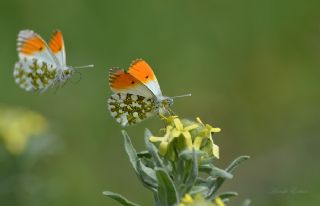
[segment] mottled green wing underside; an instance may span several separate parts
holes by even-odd
[[[57,69],[54,65],[35,59],[24,58],[15,64],[14,71],[13,75],[14,73],[15,82],[23,89],[27,91],[36,91],[43,90],[49,87],[53,83],[57,76]]]
[[[67,79],[71,77],[73,71],[70,67],[63,70],[57,68],[57,66],[51,64],[34,58],[23,58],[15,64],[13,73],[15,81],[21,88],[27,91],[44,91],[52,86],[58,85],[62,85]]]
[[[122,93],[117,93],[112,95],[108,100],[108,108],[111,114],[111,116],[115,118],[117,122],[123,126],[132,125],[142,121],[143,120],[154,115],[157,109],[157,106],[153,98],[148,98],[141,96],[132,94]]]

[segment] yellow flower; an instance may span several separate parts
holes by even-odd
[[[167,117],[161,114],[160,113],[160,118],[168,125],[173,124],[174,119],[178,118],[179,117],[175,115],[169,116]]]
[[[181,200],[182,204],[181,202],[180,205],[179,206],[181,205],[194,203],[192,202],[194,201],[191,195],[189,194],[185,194],[183,198]]]
[[[197,150],[201,150],[209,154],[219,158],[219,148],[213,141],[212,137],[212,133],[219,132],[222,130],[211,126],[212,125],[202,123],[199,117],[196,122],[184,119],[182,120],[177,117],[179,116],[171,116],[167,117],[161,116],[167,125],[165,129],[165,135],[161,137],[152,136],[148,139],[154,143],[159,143],[159,152],[162,156],[166,155],[172,160],[174,160],[176,155],[186,149],[190,150],[194,149]],[[205,140],[209,140],[211,142],[208,144]],[[173,140],[177,139],[177,141]]]
[[[218,197],[214,199],[214,203],[205,199],[201,194],[197,194],[193,197],[189,194],[185,194],[183,198],[182,197],[180,204],[179,202],[179,206],[225,206],[224,202]]]
[[[0,138],[2,138],[4,142],[5,146],[10,153],[16,155],[21,154],[25,149],[28,141],[31,136],[35,136],[41,134],[45,130],[47,125],[46,121],[43,116],[37,113],[30,111],[20,109],[16,109],[6,108],[0,107]]]
[[[192,137],[190,133],[190,131],[195,129],[199,126],[197,123],[186,126],[184,126],[180,119],[176,116],[171,116],[169,117],[162,117],[162,119],[164,119],[168,125],[167,127],[166,125],[166,132],[164,136],[162,137],[150,136],[149,140],[154,143],[156,142],[160,142],[159,149],[159,153],[163,156],[167,154],[168,149],[173,140],[181,136],[183,136],[184,137],[185,147],[189,149],[192,149]]]
[[[164,136],[162,137],[151,136],[149,139],[151,142],[160,142],[159,151],[159,152],[161,155],[165,155],[167,152],[168,146],[172,141],[174,139],[172,135],[173,126],[170,125],[166,127],[166,132]]]
[[[214,200],[216,205],[219,206],[225,206],[224,202],[222,201],[220,197],[216,197],[218,198],[214,198],[216,199]]]
[[[196,137],[194,143],[194,147],[197,149],[199,149],[201,145],[203,139],[205,138],[209,139],[209,140],[211,143],[212,154],[217,158],[219,159],[219,149],[218,145],[214,144],[212,137],[212,133],[216,133],[221,131],[221,129],[219,128],[212,127],[211,125],[207,124],[205,124],[201,121],[199,117],[198,116],[197,120],[203,127],[202,131],[200,132],[199,136]]]
[[[184,126],[181,122],[179,118],[176,118],[173,120],[175,127],[172,132],[172,136],[175,137],[180,137],[178,136],[182,135],[184,136],[186,145],[188,149],[192,149],[193,144],[192,143],[192,137],[190,133],[190,131],[195,129],[198,128],[199,125],[197,124],[192,124],[188,126],[184,127]]]

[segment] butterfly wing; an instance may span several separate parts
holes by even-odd
[[[133,94],[146,97],[147,98],[152,98],[153,96],[152,92],[140,81],[133,76],[127,72],[121,69],[117,68],[113,68],[109,70],[109,83],[111,90],[115,93],[126,93]]]
[[[23,30],[19,32],[17,42],[17,48],[19,60],[15,65],[13,75],[14,73],[15,82],[23,89],[27,91],[44,91],[53,84],[55,83],[60,75],[61,71],[59,64],[56,58],[51,51],[46,42],[42,39],[40,35],[31,30]]]
[[[55,31],[53,34],[49,43],[49,47],[56,58],[62,66],[66,66],[66,58],[64,42],[63,36],[61,31]]]
[[[112,91],[115,92],[108,100],[108,108],[111,114],[111,116],[115,118],[117,122],[123,126],[132,125],[142,121],[143,120],[154,115],[159,109],[159,104],[156,97],[162,96],[160,88],[156,78],[151,68],[145,61],[141,60],[135,60],[132,64],[127,72],[123,70],[116,68],[111,69],[109,73],[109,83]]]
[[[143,96],[133,94],[123,93],[117,93],[112,95],[108,100],[108,108],[111,114],[111,116],[115,118],[117,122],[123,126],[132,125],[142,121],[143,120],[154,115],[157,108],[155,101],[154,103],[154,98],[147,98]]]
[[[44,91],[49,87],[55,82],[58,71],[57,67],[55,65],[36,59],[24,58],[19,60],[20,61],[15,64],[13,75],[14,73],[15,82],[23,89],[27,91]]]
[[[48,46],[44,40],[38,34],[31,30],[23,30],[19,32],[17,42],[17,48],[18,54],[20,59],[28,59],[28,58],[40,60],[44,62],[48,63],[52,65],[58,65],[58,63],[55,57],[51,52]]]
[[[130,74],[137,79],[142,83],[156,96],[162,96],[162,93],[156,77],[153,71],[147,62],[141,59],[136,59],[138,60],[133,61],[128,71],[129,75]]]

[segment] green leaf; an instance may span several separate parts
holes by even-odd
[[[214,181],[215,181],[216,178],[215,178],[208,176],[207,178],[197,177],[196,182],[197,185],[202,185],[200,184],[207,185],[209,182],[210,184]]]
[[[185,191],[184,189],[183,194],[187,192],[191,189],[195,182],[198,175],[198,163],[197,159],[196,152],[193,151],[192,159],[189,161],[191,166],[192,167],[188,167],[185,171],[186,171],[186,179],[184,183],[185,185]]]
[[[208,164],[204,164],[206,165],[201,165],[200,164],[199,169],[201,172],[206,172],[204,173],[210,174],[212,169],[210,165]]]
[[[205,186],[193,186],[192,188],[188,193],[191,195],[200,194],[198,193],[204,194],[208,192],[209,188]]]
[[[138,173],[137,169],[137,165],[138,157],[135,149],[132,144],[131,140],[129,136],[125,130],[122,130],[122,134],[124,138],[125,146],[125,150],[129,158],[130,162],[134,168],[135,172]]]
[[[163,162],[158,153],[158,151],[156,147],[149,141],[149,139],[152,135],[150,131],[147,128],[145,131],[145,139],[144,137],[145,143],[150,154],[153,158],[156,166],[161,168],[166,169],[166,167],[165,167]]]
[[[126,198],[119,194],[108,191],[104,191],[103,194],[103,195],[107,196],[111,198],[119,203],[124,206],[141,206],[128,200]]]
[[[229,199],[232,197],[234,197],[238,195],[238,193],[234,192],[226,192],[216,195],[222,199],[222,200]]]
[[[156,171],[156,176],[158,180],[158,199],[160,203],[161,206],[173,206],[177,204],[178,204],[179,201],[178,194],[175,187],[173,182],[170,177],[166,172],[166,171],[160,168],[157,168]]]
[[[201,165],[204,164],[204,165],[207,164],[212,164],[213,162],[216,158],[212,157],[207,157],[203,159],[202,159],[200,163]]]
[[[154,170],[150,168],[145,166],[141,161],[142,160],[138,160],[137,165],[137,167],[138,173],[142,181],[145,185],[147,187],[153,191],[155,191],[158,186],[157,180],[156,177],[155,172]]]
[[[150,151],[140,151],[142,152],[138,152],[137,155],[139,158],[147,158],[147,159],[151,158],[151,156],[149,152]]]
[[[136,174],[142,183],[149,189],[153,191],[155,191],[157,186],[157,184],[155,184],[156,180],[155,174],[153,174],[153,179],[152,181],[152,176],[147,176],[151,174],[151,169],[148,171],[147,167],[140,161],[137,155],[136,151],[133,146],[130,138],[126,132],[127,131],[122,130],[122,133],[124,137],[125,145],[125,149],[131,163],[134,169]],[[138,165],[139,161],[141,163]]]
[[[153,192],[154,201],[154,205],[157,206],[162,206],[160,202],[159,197],[157,193],[158,192]]]
[[[218,177],[216,181],[210,186],[210,189],[207,195],[206,194],[206,199],[208,199],[212,200],[214,197],[214,195],[216,192],[221,186],[226,179],[227,178],[219,177]],[[244,161],[250,158],[249,156],[241,156],[237,158],[224,170],[228,172],[231,173],[236,169],[234,168],[236,168]]]
[[[194,150],[186,149],[182,151],[179,155],[179,157],[187,160],[193,159],[194,153],[196,157],[199,157],[203,155],[204,153],[205,152],[198,150]]]
[[[225,179],[229,179],[233,178],[233,175],[225,170],[218,168],[211,164],[206,164],[208,165],[201,165],[200,167],[200,171],[208,173],[211,177],[220,177]]]
[[[232,179],[233,177],[233,175],[222,169],[212,166],[211,171],[211,176],[216,177],[220,177],[226,179]]]
[[[237,158],[226,168],[226,170],[227,172],[232,173],[240,164],[246,160],[247,160],[251,157],[249,156],[241,156]]]

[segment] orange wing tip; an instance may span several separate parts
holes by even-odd
[[[59,52],[63,49],[64,45],[64,42],[62,32],[59,30],[55,30],[51,38],[49,45],[50,48],[54,54]]]
[[[141,59],[137,59],[133,61],[128,71],[128,73],[129,73],[134,76],[134,77],[140,81],[145,84],[150,81],[152,80],[156,80],[156,78],[152,69],[148,63],[145,60]]]
[[[146,61],[141,58],[138,58],[134,60],[131,62],[129,69],[130,68],[134,66],[140,62],[144,62]]]
[[[42,38],[33,31],[31,30],[23,30],[19,32],[17,42],[17,48],[18,52],[19,52],[26,55],[30,55],[34,53],[35,52],[39,52],[45,49],[46,45],[46,44]]]

